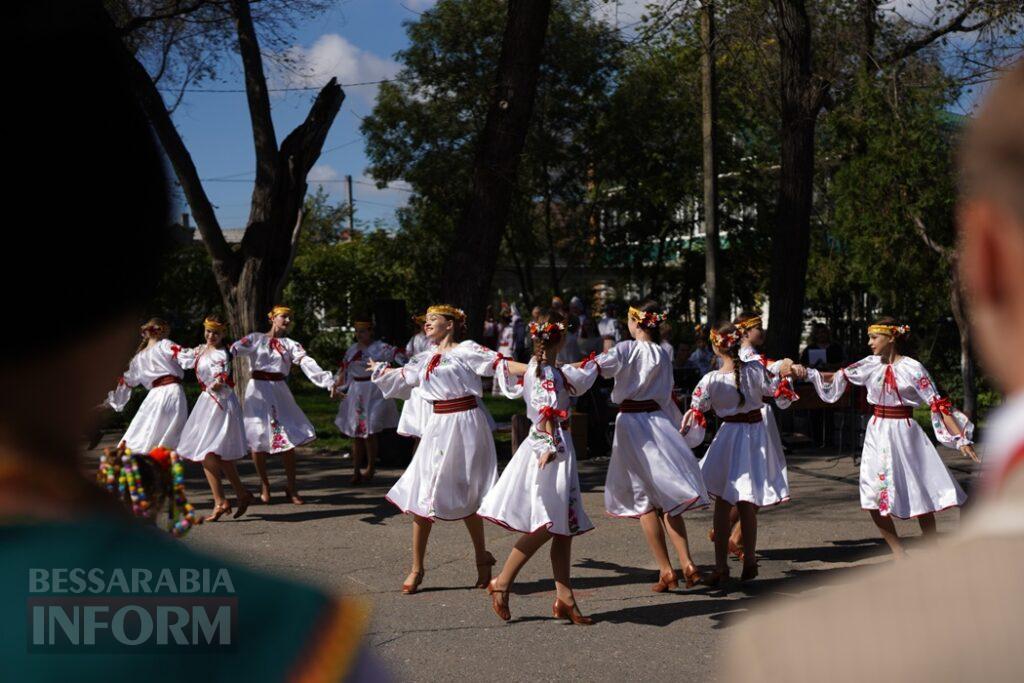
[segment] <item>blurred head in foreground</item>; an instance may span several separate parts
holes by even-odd
[[[5,268],[0,275],[0,287],[23,314],[25,329],[11,329],[2,338],[4,366],[0,372],[0,457],[46,458],[51,464],[72,465],[80,439],[97,415],[93,408],[122,370],[138,338],[138,324],[155,289],[163,250],[167,244],[170,209],[168,180],[164,163],[148,122],[133,95],[118,41],[94,3],[17,2],[10,8],[14,54],[32,55],[32,67],[11,70],[12,92],[17,92],[22,104],[7,111],[12,119],[8,158],[17,160],[18,172],[8,177],[9,194],[19,206],[31,208],[31,217],[18,232],[18,258],[35,263],[28,277],[25,269]],[[44,181],[66,163],[70,182],[53,183]],[[60,321],[39,334],[27,330],[42,326],[47,318]]]

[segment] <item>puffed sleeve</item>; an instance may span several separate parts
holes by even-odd
[[[562,444],[560,423],[568,418],[568,410],[558,408],[558,389],[556,377],[556,369],[546,366],[543,370],[543,378],[532,377],[528,400],[531,406],[537,413],[537,420],[532,424],[526,439],[526,443],[532,454],[539,457],[551,452],[565,453]],[[544,429],[546,421],[550,421],[551,431]]]
[[[712,410],[712,406],[710,394],[710,384],[713,373],[708,373],[703,377],[695,388],[691,397],[691,406],[686,415],[693,415],[693,423],[683,433],[684,439],[688,447],[695,448],[703,442],[706,434],[706,414]]]
[[[429,361],[430,353],[424,352],[415,356],[404,366],[400,368],[391,368],[384,364],[380,364],[376,366],[371,376],[371,380],[382,392],[385,398],[399,398],[407,401],[411,396],[412,388],[420,384],[420,371],[423,364]]]
[[[170,342],[170,351],[173,358],[183,370],[194,370],[198,359],[198,347],[194,348],[186,348]]]
[[[931,421],[936,439],[942,444],[951,448],[959,448],[973,443],[972,439],[974,426],[967,416],[954,406],[949,398],[940,395],[927,369],[917,361],[908,362],[912,359],[907,359],[905,370],[911,376],[903,378],[911,382],[917,394],[929,405],[931,413]],[[959,428],[959,434],[952,434],[943,419],[943,415],[951,416]],[[904,366],[899,369],[904,372]]]
[[[876,369],[881,360],[876,356],[870,356],[851,364],[834,373],[831,382],[826,382],[819,371],[815,369],[808,369],[808,379],[814,387],[817,394],[824,402],[835,403],[843,396],[848,384],[863,385],[867,383],[874,369]]]
[[[260,342],[265,337],[264,333],[254,332],[244,336],[233,343],[230,348],[231,355],[248,356],[254,355]]]
[[[307,353],[302,345],[292,340],[290,349],[293,362],[299,365],[302,371],[313,384],[324,389],[330,389],[334,386],[335,378],[331,372],[322,369],[316,361]]]
[[[566,388],[571,396],[579,396],[585,393],[589,390],[600,375],[597,364],[592,362],[578,368],[568,365],[562,366],[561,369],[566,381]]]
[[[122,412],[131,398],[132,392],[132,388],[141,384],[142,380],[138,370],[138,356],[134,356],[128,368],[124,374],[119,378],[116,388],[108,393],[107,398],[103,403],[117,412]]]
[[[501,357],[498,353],[475,342],[468,340],[459,344],[455,352],[462,361],[468,364],[475,373],[482,376],[490,376],[494,374]]]
[[[606,377],[615,377],[622,369],[628,356],[629,347],[627,342],[620,342],[607,351],[596,356],[593,360],[597,365],[601,376]]]
[[[523,377],[512,374],[509,370],[507,359],[502,358],[498,365],[494,375],[496,386],[503,396],[509,399],[515,400],[521,398],[524,390],[524,384]]]

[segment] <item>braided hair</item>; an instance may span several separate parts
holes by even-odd
[[[739,406],[745,405],[745,396],[742,389],[742,376],[741,369],[743,364],[739,357],[740,341],[740,336],[738,328],[733,324],[728,322],[724,322],[714,329],[717,336],[724,338],[724,343],[720,344],[716,343],[715,346],[726,354],[733,362],[733,375],[739,397]]]
[[[536,362],[536,378],[543,378],[543,370],[547,365],[546,355],[548,350],[557,347],[562,340],[564,335],[558,331],[549,332],[542,336],[534,334],[530,331],[533,342],[533,357]],[[557,310],[551,310],[542,315],[537,324],[542,327],[549,324],[565,324],[565,316]]]

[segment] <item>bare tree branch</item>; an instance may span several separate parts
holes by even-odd
[[[888,66],[901,61],[927,47],[946,35],[953,33],[969,33],[980,29],[992,23],[997,15],[988,16],[971,25],[964,24],[969,16],[979,8],[980,3],[970,2],[960,12],[944,24],[912,40],[908,41],[884,57],[880,62],[883,66]]]
[[[272,183],[274,178],[278,148],[271,113],[270,100],[258,40],[247,0],[231,0],[238,33],[238,45],[243,64],[247,97],[252,125],[256,156],[256,184]]]

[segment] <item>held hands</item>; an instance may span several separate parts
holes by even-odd
[[[547,464],[551,463],[556,459],[557,455],[557,451],[550,451],[545,454],[538,457],[538,469],[543,470]]]
[[[960,450],[962,454],[968,457],[973,461],[977,463],[981,463],[981,460],[974,448],[972,444],[966,444],[968,445],[961,446],[959,450]]]
[[[366,365],[365,366],[368,371],[372,374],[379,365],[385,365],[385,362],[370,359],[366,361]]]
[[[693,411],[688,411],[685,415],[681,423],[680,429],[679,431],[683,434],[688,433],[692,426],[695,420]]]

